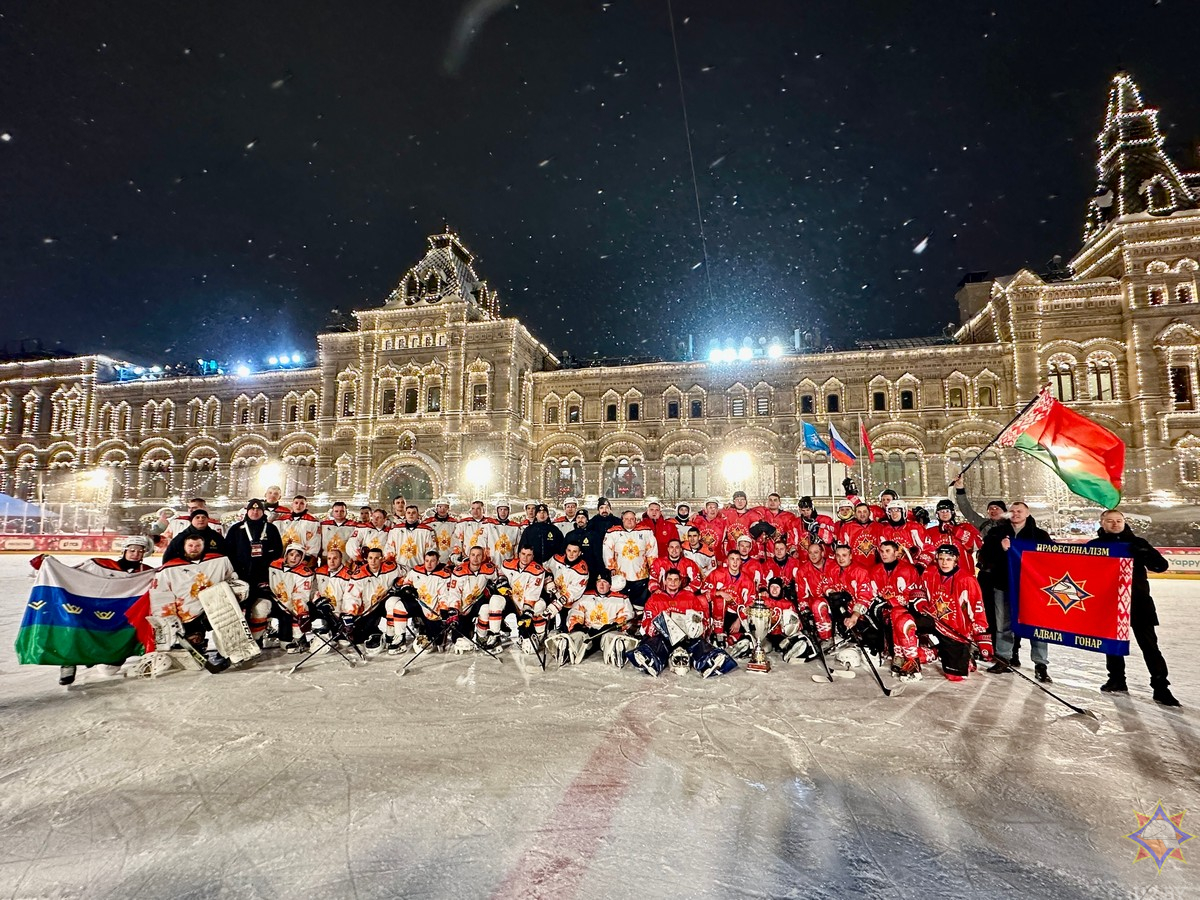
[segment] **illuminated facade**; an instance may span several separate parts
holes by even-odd
[[[1200,500],[1199,267],[1200,255],[1200,176],[1182,172],[1163,153],[1156,110],[1145,107],[1131,79],[1116,76],[1099,142],[1098,190],[1088,207],[1083,246],[1062,275],[1048,280],[1031,272],[965,283],[957,294],[962,322],[952,341],[891,341],[852,351],[603,367],[565,368],[517,319],[501,317],[497,297],[475,272],[472,256],[455,234],[439,234],[381,307],[358,311],[354,330],[321,334],[316,367],[203,377],[114,380],[114,361],[97,356],[0,364],[0,490],[33,500],[53,489],[79,497],[81,482],[133,510],[151,509],[197,493],[232,507],[272,482],[322,500],[386,502],[395,492],[426,500],[441,494],[547,498],[651,495],[692,501],[744,487],[755,501],[774,489],[786,496],[828,497],[838,489],[844,470],[803,447],[802,423],[833,424],[854,448],[861,417],[877,453],[869,487],[893,486],[913,500],[944,494],[946,482],[1048,380],[1059,397],[1121,436],[1127,443],[1126,500]],[[1068,502],[1055,478],[1015,452],[991,450],[968,477],[975,496],[1019,496],[1056,504]],[[750,472],[723,470],[727,454],[747,452]]]

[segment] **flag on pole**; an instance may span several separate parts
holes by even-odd
[[[852,466],[858,457],[853,453],[837,431],[833,424],[829,422],[830,452],[834,459],[848,466]]]
[[[860,415],[859,420],[861,449],[866,455],[868,462],[875,463],[875,454],[868,433]]]
[[[1114,507],[1120,500],[1126,446],[1117,435],[1100,425],[1066,407],[1050,395],[1049,388],[1044,387],[1032,405],[1001,434],[998,440],[999,446],[1014,447],[1034,457],[1053,470],[1072,492],[1108,508]]]
[[[155,575],[153,570],[124,577],[105,577],[70,567],[48,556],[40,568],[26,606],[16,642],[17,657],[21,664],[59,665],[115,664],[153,648],[152,631],[145,620],[149,612],[149,586]]]
[[[821,452],[829,453],[829,447],[820,437],[814,425],[803,421],[803,437],[805,449]]]

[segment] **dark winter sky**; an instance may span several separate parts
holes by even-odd
[[[1184,0],[926,2],[673,0],[708,255],[711,297],[706,281],[666,0],[441,0],[320,3],[4,2],[0,22],[0,338],[36,337],[82,351],[125,352],[147,363],[194,356],[263,357],[280,348],[310,349],[331,308],[376,307],[445,221],[459,232],[503,302],[555,351],[672,354],[677,340],[789,332],[815,318],[834,340],[934,333],[955,316],[954,286],[965,269],[1007,272],[1077,250],[1109,78],[1120,65],[1132,71],[1175,144],[1185,148],[1200,131],[1195,92],[1195,4]]]

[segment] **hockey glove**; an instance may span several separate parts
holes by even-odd
[[[976,642],[978,645],[981,657],[985,661],[992,661],[994,657],[993,644],[991,636],[986,633],[981,633],[976,636]]]

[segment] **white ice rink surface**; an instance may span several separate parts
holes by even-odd
[[[422,656],[402,679],[396,673],[405,658],[377,657],[355,669],[324,655],[292,677],[285,672],[296,659],[271,655],[247,670],[114,679],[83,669],[71,689],[57,686],[57,669],[17,666],[12,645],[30,585],[24,557],[2,557],[0,572],[0,897],[164,898],[255,897],[549,897],[646,898],[745,897],[1010,898],[1200,897],[1200,838],[1182,845],[1187,863],[1135,861],[1135,811],[1186,811],[1184,831],[1200,832],[1200,656],[1198,581],[1155,581],[1163,644],[1182,712],[1152,703],[1140,655],[1130,657],[1128,697],[1102,696],[1103,656],[1051,647],[1053,690],[1097,713],[1099,723],[1075,715],[1020,678],[977,673],[961,684],[949,684],[928,666],[926,680],[887,700],[867,675],[830,685],[811,682],[816,664],[781,666],[765,676],[738,671],[720,680],[667,674],[657,680],[593,660],[561,671],[525,672],[511,656]]]

